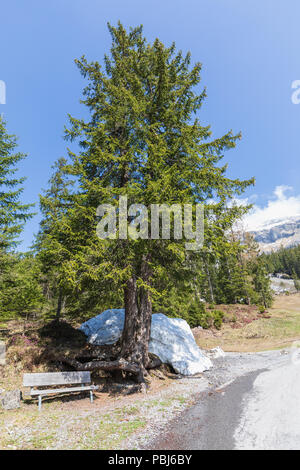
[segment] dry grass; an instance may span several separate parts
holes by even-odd
[[[204,349],[208,349],[219,346],[225,351],[246,352],[256,352],[265,350],[278,349],[290,346],[292,342],[300,339],[300,293],[288,296],[277,296],[273,306],[268,312],[270,318],[259,318],[254,321],[239,328],[234,328],[232,323],[225,324],[220,331],[198,331],[195,333],[197,344]]]

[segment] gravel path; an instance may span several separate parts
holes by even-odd
[[[234,434],[234,444],[236,449],[281,450],[300,450],[300,409],[299,404],[300,398],[300,368],[298,364],[289,363],[277,368],[266,371],[258,376],[254,382],[251,392],[243,399],[241,417]]]
[[[284,351],[272,351],[268,352],[240,354],[232,353],[227,353],[225,358],[215,360],[213,369],[205,373],[206,387],[200,393],[196,392],[195,404],[169,422],[157,438],[148,441],[144,448],[153,449],[175,449],[184,450],[199,449],[294,448],[300,447],[300,413],[292,411],[299,408],[300,384],[300,367],[292,364],[290,355]]]
[[[159,436],[163,434],[169,428],[170,422],[176,418],[181,416],[184,411],[194,405],[199,396],[206,391],[209,385],[207,379],[202,376],[196,377],[181,377],[176,380],[158,393],[152,394],[139,401],[139,409],[140,415],[145,417],[147,424],[139,434],[135,434],[123,442],[122,449],[139,449],[148,448],[149,442],[154,441]]]

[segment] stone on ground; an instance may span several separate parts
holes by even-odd
[[[176,372],[183,375],[195,375],[211,368],[212,362],[197,345],[191,330],[188,324],[185,320],[177,318],[170,318],[160,313],[153,314],[149,347],[149,351],[159,357],[162,362],[171,365]],[[121,336],[124,325],[125,313],[124,309],[110,309],[91,319],[81,325],[79,329],[84,332],[88,339],[89,343],[96,345],[105,345],[115,343]]]
[[[5,365],[6,348],[5,343],[1,341],[0,342],[0,365]]]
[[[1,402],[3,409],[7,410],[16,409],[20,407],[20,403],[21,395],[20,390],[15,390],[11,391],[8,391],[3,393],[1,397]]]
[[[206,352],[209,357],[215,359],[221,358],[226,356],[225,352],[219,347],[216,347]]]

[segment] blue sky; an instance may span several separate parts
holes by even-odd
[[[23,197],[26,202],[38,202],[38,195],[47,185],[52,165],[57,158],[66,155],[66,143],[62,137],[68,113],[78,117],[83,116],[85,111],[79,103],[84,83],[73,61],[84,53],[89,60],[101,60],[111,44],[106,22],[116,24],[119,19],[127,27],[143,24],[146,37],[151,41],[157,37],[167,44],[175,41],[178,48],[192,53],[192,59],[203,63],[202,84],[207,87],[208,97],[200,113],[201,122],[211,124],[215,137],[231,129],[244,135],[236,149],[226,153],[230,176],[244,178],[255,176],[258,183],[245,195],[256,204],[251,226],[256,224],[255,213],[261,221],[272,215],[300,215],[299,160],[300,106],[292,103],[292,82],[300,78],[300,4],[298,0],[184,0],[153,0],[146,2],[135,0],[116,0],[109,2],[97,0],[52,0],[48,3],[37,0],[11,0],[0,5],[0,79],[7,84],[6,104],[0,104],[0,111],[7,120],[9,131],[19,136],[20,150],[28,154],[28,158],[20,165],[20,173],[27,176]],[[38,229],[39,215],[25,226],[21,249],[28,247]]]

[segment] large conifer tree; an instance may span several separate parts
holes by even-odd
[[[74,273],[85,272],[92,280],[101,279],[104,290],[120,283],[124,288],[125,323],[118,364],[122,369],[132,370],[131,364],[139,373],[139,379],[143,380],[150,365],[148,349],[152,309],[152,296],[169,295],[160,291],[158,280],[167,277],[181,278],[195,276],[193,268],[197,266],[196,257],[215,260],[218,242],[244,209],[228,208],[228,199],[241,192],[254,181],[231,180],[226,175],[226,165],[220,164],[225,150],[234,148],[239,136],[230,132],[219,138],[212,140],[210,126],[203,126],[196,115],[206,95],[205,91],[199,92],[201,64],[191,65],[191,57],[175,51],[175,45],[166,48],[157,38],[152,45],[146,42],[140,27],[126,31],[120,22],[117,27],[108,26],[112,37],[111,55],[105,57],[104,69],[98,62],[88,62],[84,56],[76,62],[83,76],[88,79],[83,102],[89,108],[91,119],[87,121],[70,117],[71,126],[66,132],[66,138],[80,142],[81,151],[77,154],[70,151],[71,163],[69,167],[70,174],[77,176],[79,184],[72,197],[72,208],[65,217],[66,232],[74,257],[70,279],[79,277]],[[184,240],[143,240],[99,240],[96,235],[96,207],[103,203],[117,204],[118,197],[123,195],[128,197],[128,205],[141,203],[147,206],[153,203],[166,204],[204,203],[206,207],[205,220],[205,245],[201,253],[191,253],[186,257]]]

